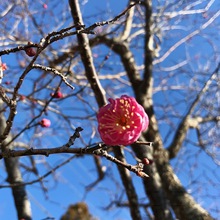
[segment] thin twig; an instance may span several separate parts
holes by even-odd
[[[133,166],[129,164],[123,162],[119,160],[111,155],[107,153],[107,151],[100,149],[93,152],[96,153],[94,154],[105,157],[107,159],[117,164],[118,165],[122,166],[139,176],[144,178],[146,177],[150,177],[145,173],[143,171],[143,165],[144,164],[140,163],[137,165]]]
[[[184,140],[188,130],[189,129],[191,124],[190,123],[191,118],[190,118],[194,110],[202,96],[206,93],[210,85],[217,76],[218,73],[220,69],[220,62],[213,72],[210,77],[206,82],[200,92],[199,92],[187,111],[187,112],[180,123],[177,129],[172,142],[168,148],[166,149],[168,150],[170,159],[174,158],[181,148],[182,143]]]
[[[38,178],[32,181],[28,182],[17,183],[6,185],[0,185],[0,188],[11,188],[19,186],[31,185],[38,182],[42,181],[44,179],[52,173],[53,173],[58,169],[68,163],[77,156],[75,155],[73,155],[73,156],[69,158],[60,164],[55,167],[51,170]]]
[[[52,72],[56,75],[60,76],[60,77],[64,82],[64,83],[72,89],[74,89],[74,88],[66,79],[67,77],[65,76],[57,70],[53,68],[45,66],[38,64],[33,64],[32,68],[39,69],[49,72]]]

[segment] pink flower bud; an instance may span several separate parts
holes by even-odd
[[[33,48],[26,48],[25,51],[28,56],[32,57],[36,55],[36,50]]]
[[[11,81],[6,81],[5,84],[7,85],[11,85]]]
[[[148,158],[143,158],[142,161],[143,164],[148,165],[150,164],[150,162]]]
[[[36,55],[36,49],[31,47],[30,48],[26,48],[25,51],[28,56],[32,57]],[[28,45],[32,45],[33,43],[32,42],[28,42]]]
[[[45,119],[45,118],[41,120],[39,124],[42,126],[40,127],[50,127],[51,123],[52,122],[48,119]]]
[[[58,91],[56,92],[51,94],[52,97],[55,98],[63,98],[63,96],[62,92]]]
[[[6,63],[2,63],[1,66],[2,71],[4,71],[8,69],[7,64]]]
[[[146,130],[148,128],[149,122],[148,116],[145,112],[143,107],[136,102],[135,98],[124,95],[119,98],[115,99],[109,99],[109,103],[105,106],[101,107],[97,115],[98,123],[98,130],[102,140],[105,144],[113,146],[120,145],[129,145],[135,142],[140,136],[142,131]]]
[[[27,98],[23,95],[21,95],[20,98],[21,101],[23,101]]]
[[[46,9],[48,8],[48,5],[47,4],[43,4],[43,8]]]

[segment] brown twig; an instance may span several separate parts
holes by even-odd
[[[143,171],[143,165],[142,163],[138,163],[138,165],[133,166],[124,162],[119,160],[111,155],[107,153],[107,151],[100,149],[93,152],[96,153],[94,154],[105,157],[106,159],[111,161],[120,166],[122,166],[139,176],[144,178],[146,177],[150,177],[144,172]]]
[[[39,69],[49,72],[53,72],[54,74],[59,76],[64,82],[64,83],[72,89],[74,89],[74,88],[66,79],[67,77],[65,76],[57,70],[53,68],[45,66],[38,64],[33,64],[32,68]]]

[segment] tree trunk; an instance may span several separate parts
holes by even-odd
[[[17,186],[12,186],[12,192],[17,213],[18,219],[32,220],[31,213],[30,202],[29,202],[25,188],[21,173],[19,169],[19,159],[17,158],[4,158],[4,162],[8,176],[7,178],[7,182],[12,185],[17,183]],[[4,128],[5,130],[6,121],[4,116],[2,112],[0,115],[0,134],[3,134]],[[4,142],[5,142],[11,138],[10,135],[7,138],[1,145],[2,152],[13,149],[12,143],[10,146],[6,147],[4,146]],[[0,104],[1,108],[3,105],[1,102]]]

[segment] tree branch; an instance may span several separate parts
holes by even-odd
[[[10,183],[10,185],[0,185],[0,188],[8,188],[23,187],[27,185],[32,185],[32,184],[40,182],[48,176],[53,173],[58,169],[68,163],[77,156],[75,155],[72,156],[60,164],[55,167],[45,174],[34,180],[27,182],[23,182],[17,183],[19,182]]]
[[[181,45],[186,42],[186,41],[191,39],[195,36],[199,34],[202,30],[206,29],[209,25],[213,23],[215,19],[217,19],[220,15],[220,10],[218,10],[209,20],[202,25],[201,26],[200,28],[194,31],[188,35],[177,42],[171,47],[159,58],[152,63],[155,65],[162,62],[174,51]]]
[[[32,68],[39,69],[43,70],[47,72],[52,72],[56,75],[60,76],[60,77],[64,82],[66,85],[72,89],[74,89],[74,87],[65,79],[68,77],[66,77],[61,73],[55,69],[50,67],[45,66],[38,64],[33,64]]]
[[[118,168],[122,182],[123,182],[130,206],[129,206],[132,219],[135,220],[140,220],[142,219],[140,213],[138,203],[138,198],[136,193],[135,188],[133,184],[131,176],[127,169],[123,166],[118,166]],[[125,164],[126,164],[126,159],[125,161],[124,153],[120,146],[116,146],[115,148],[114,146],[114,153],[116,156],[118,160]]]
[[[177,218],[181,220],[203,219],[208,220],[213,220],[213,218],[209,215],[207,211],[201,207],[198,203],[197,204],[191,195],[189,195],[189,194],[181,184],[177,176],[175,175],[173,170],[169,163],[169,157],[168,153],[164,150],[157,151],[157,152],[155,156],[155,160],[163,185],[173,210],[174,210],[176,217]]]
[[[85,71],[86,76],[95,95],[96,100],[99,106],[100,107],[106,104],[106,100],[105,93],[99,81],[94,65],[93,61],[90,47],[89,42],[87,35],[85,35],[81,33],[80,32],[77,36],[80,50],[81,57],[85,68],[86,73]],[[138,208],[138,202],[136,193],[130,175],[125,168],[118,167],[119,172],[121,176],[122,178],[123,176],[123,184],[125,188],[129,201],[131,205],[130,208],[130,212],[133,219],[137,220],[141,220],[140,215],[141,217],[140,212]],[[78,0],[69,0],[69,3],[71,8],[72,16],[76,25],[77,24],[83,25],[83,22],[79,6]],[[119,153],[118,149],[114,148],[113,149],[116,158],[118,159],[120,158],[124,160],[124,156]],[[121,14],[124,14],[128,11],[124,10],[126,11]],[[119,18],[115,17],[116,21]],[[129,189],[128,191],[128,187],[129,185]],[[132,197],[129,195],[133,195]]]
[[[144,160],[142,159],[147,158],[153,162],[146,166],[145,164],[144,168],[144,172],[148,174],[150,178],[147,178],[143,179],[144,188],[147,195],[148,195],[155,220],[173,220],[172,214],[171,214],[170,210],[170,206],[165,195],[163,187],[160,176],[157,169],[156,164],[153,157],[153,152],[154,146],[149,145],[149,146],[134,143],[133,145],[132,143],[132,148],[136,155],[140,160]],[[139,140],[143,141],[145,140],[142,135],[139,139]]]
[[[80,33],[77,36],[81,56],[83,64],[84,64],[85,72],[86,76],[95,95],[95,97],[99,106],[102,106],[106,104],[105,92],[100,83],[94,66],[91,49],[90,49],[88,37],[86,34]],[[76,25],[83,25],[83,22],[79,6],[77,0],[69,0],[70,8],[71,8],[72,16]],[[83,29],[79,27],[78,26],[77,30],[80,31]]]
[[[127,13],[126,19],[123,32],[122,33],[119,38],[120,38],[120,41],[124,41],[125,40],[129,37],[132,27],[133,18],[134,14],[134,8],[135,7],[131,8],[130,9]],[[132,0],[130,0],[129,3],[129,5],[133,5],[135,2]]]
[[[167,148],[169,155],[170,159],[174,158],[178,153],[181,148],[182,144],[185,139],[187,132],[190,127],[190,124],[192,127],[192,121],[191,116],[196,106],[204,93],[206,93],[212,81],[216,78],[220,68],[220,62],[217,67],[211,75],[210,77],[204,85],[200,92],[198,94],[193,102],[189,108],[185,116],[184,116],[177,129],[172,142],[168,148]]]
[[[206,116],[208,117],[194,116],[196,117],[192,117],[188,119],[189,128],[195,128],[195,129],[199,127],[199,125],[204,123],[211,122],[216,122],[216,123],[220,121],[220,116]]]
[[[121,158],[116,158],[111,155],[107,153],[107,151],[100,149],[93,152],[96,153],[94,154],[101,156],[102,156],[115,163],[118,165],[123,167],[133,172],[137,175],[141,177],[150,177],[144,172],[143,171],[143,164],[141,163],[137,164],[139,165],[132,166],[129,164],[127,164],[124,158],[124,157],[120,159],[124,159],[122,160],[119,159]],[[123,155],[122,150],[120,154]],[[115,145],[114,148],[116,148]]]
[[[30,220],[32,219],[31,214],[30,203],[24,186],[17,186],[13,188],[12,187],[12,192],[15,205],[17,212],[18,219],[23,219]],[[23,183],[23,181],[21,173],[19,169],[19,163],[18,158],[4,158],[4,162],[7,172],[8,175],[7,180],[10,184],[19,184]],[[0,134],[2,135],[5,130],[6,125],[6,121],[2,112],[0,115]],[[8,150],[12,150],[13,146],[11,145],[6,148],[4,145],[4,141],[1,144],[1,149],[2,153],[3,153]],[[7,135],[8,140],[9,139],[11,138],[9,133],[9,135]],[[1,103],[0,107],[1,105],[2,107],[2,101]]]
[[[136,94],[138,93],[138,89],[140,85],[140,75],[135,62],[134,57],[132,53],[129,48],[127,43],[117,39],[112,39],[108,38],[105,36],[99,36],[95,38],[91,40],[90,39],[91,46],[93,46],[99,44],[104,44],[114,51],[114,52],[120,56],[122,62],[132,86],[134,89]]]

